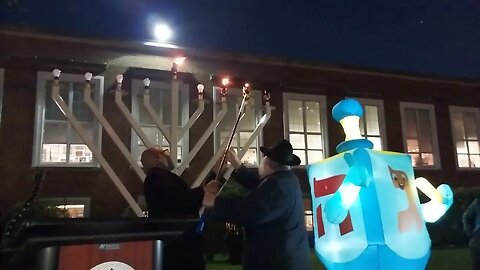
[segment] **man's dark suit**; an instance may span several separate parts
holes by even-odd
[[[227,198],[217,197],[211,214],[213,219],[219,219],[244,226],[245,232],[244,263],[244,270],[307,270],[311,269],[310,251],[304,221],[304,212],[302,196],[298,179],[292,171],[278,171],[268,176],[261,181],[242,166],[232,175],[235,180],[251,191],[247,197]]]
[[[198,212],[202,204],[204,193],[202,187],[191,189],[175,174],[167,170],[159,168],[153,168],[148,171],[145,181],[144,186],[145,197],[148,209],[148,216],[155,218],[173,218],[178,219],[190,217],[198,218]],[[164,259],[163,270],[205,270],[203,254],[203,242],[202,235],[198,233],[193,228],[182,236],[175,240],[168,242],[164,251]]]

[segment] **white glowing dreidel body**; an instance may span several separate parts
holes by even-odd
[[[346,140],[337,146],[337,155],[309,165],[307,169],[311,189],[314,224],[315,250],[318,257],[329,270],[341,269],[346,270],[368,269],[391,270],[424,270],[429,258],[431,242],[424,221],[433,222],[443,215],[453,202],[453,195],[448,185],[441,185],[436,189],[425,179],[415,179],[410,154],[373,150],[373,143],[361,137],[358,124],[363,112],[362,106],[355,99],[346,99],[337,104],[333,109],[333,116],[344,128]],[[417,187],[432,200],[421,205],[418,197]]]

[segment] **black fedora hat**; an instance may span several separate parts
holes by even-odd
[[[289,141],[283,140],[275,145],[268,148],[264,146],[260,147],[260,151],[266,156],[278,163],[282,165],[295,166],[300,165],[301,161],[299,157],[293,154],[293,150],[292,146]]]

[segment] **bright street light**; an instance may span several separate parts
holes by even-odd
[[[157,40],[160,41],[164,42],[170,39],[172,35],[172,32],[168,25],[164,24],[157,24],[154,26],[153,33],[154,35]]]

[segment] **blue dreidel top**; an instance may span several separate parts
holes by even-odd
[[[373,143],[365,138],[362,138],[359,127],[359,120],[363,115],[363,109],[361,105],[358,101],[354,99],[349,98],[341,101],[334,106],[332,110],[332,115],[335,121],[339,122],[342,126],[344,130],[346,136],[345,141],[337,145],[336,149],[337,153],[341,153],[358,148],[362,148],[373,149]]]

